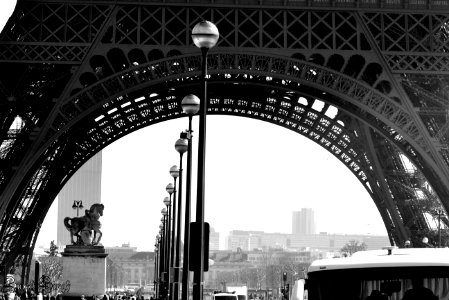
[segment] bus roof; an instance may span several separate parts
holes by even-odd
[[[387,247],[381,250],[360,251],[355,253],[351,257],[316,260],[310,265],[308,272],[313,272],[329,270],[349,269],[370,268],[406,267],[433,266],[438,266],[449,267],[449,248],[401,248]]]

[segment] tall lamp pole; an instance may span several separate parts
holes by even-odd
[[[165,260],[166,258],[165,253],[166,249],[165,244],[165,224],[166,220],[164,215],[161,219],[160,229],[159,232],[160,237],[159,244],[160,242],[159,261],[159,275],[158,279],[159,283],[159,294],[162,299],[164,291],[163,283],[164,285],[163,275],[165,264]]]
[[[175,147],[176,151],[180,154],[180,164],[178,173],[179,177],[178,186],[177,214],[176,246],[175,265],[174,263],[175,271],[175,277],[173,290],[174,290],[172,299],[177,300],[179,299],[179,282],[180,284],[179,275],[180,263],[181,241],[181,232],[182,210],[182,183],[183,185],[182,178],[183,178],[182,174],[183,170],[182,168],[183,154],[187,151],[188,145],[187,139],[183,138],[183,133],[181,133],[181,138],[175,142]]]
[[[77,213],[77,218],[79,215],[79,210],[84,208],[83,205],[82,200],[74,200],[74,202],[72,206],[73,209],[76,209]]]
[[[173,270],[174,266],[176,249],[175,248],[177,238],[178,238],[176,234],[176,223],[177,211],[178,203],[176,195],[177,195],[177,188],[176,190],[177,179],[179,176],[179,171],[178,166],[174,165],[170,168],[169,172],[172,177],[173,177],[174,181],[173,188],[174,186],[173,192],[173,196],[172,201],[173,199],[172,221],[172,235],[171,242],[172,240],[171,249],[171,262],[170,266]],[[172,283],[170,287],[170,299],[174,300],[173,295],[174,284]]]
[[[163,208],[161,211],[163,217],[161,218],[162,224],[160,224],[161,245],[160,262],[159,279],[160,277],[159,292],[161,298],[162,298],[166,297],[167,291],[165,284],[165,275],[167,263],[165,262],[168,260],[167,251],[167,228],[166,223],[167,225],[167,219],[168,215],[167,208]]]
[[[74,200],[74,202],[72,206],[73,209],[76,209],[76,214],[77,212],[76,216],[79,217],[79,210],[84,208],[82,201],[83,200]],[[80,238],[78,235],[77,238],[77,242],[78,244]]]
[[[192,94],[191,94],[184,97],[181,104],[184,113],[188,115],[189,122],[188,137],[187,162],[186,177],[186,196],[185,203],[184,236],[183,270],[182,279],[182,300],[189,300],[189,264],[190,230],[191,204],[191,182],[192,160],[192,137],[193,139],[192,130],[192,118],[199,110],[200,101],[198,97]]]
[[[201,82],[203,90],[203,98],[200,104],[198,156],[198,166],[197,171],[198,175],[197,182],[197,196],[196,217],[196,221],[199,228],[198,233],[198,240],[200,244],[198,256],[199,260],[198,265],[194,271],[193,294],[193,299],[198,300],[202,300],[203,296],[204,254],[204,203],[205,181],[205,164],[206,142],[206,133],[207,97],[207,56],[208,50],[216,45],[219,37],[219,33],[217,27],[212,23],[208,21],[201,21],[192,29],[192,38],[195,45],[202,50],[202,69]]]
[[[165,197],[163,201],[163,202],[166,206],[167,215],[165,227],[165,254],[166,256],[165,261],[165,265],[164,270],[166,275],[165,282],[165,295],[167,299],[170,297],[170,269],[172,257],[170,251],[173,242],[171,238],[171,222],[172,214],[171,207],[172,202],[170,198],[169,197]]]
[[[157,288],[159,273],[159,262],[160,244],[159,240],[161,235],[157,234],[156,237],[154,253],[154,262],[155,268],[154,266],[153,283],[154,284],[153,289],[155,293],[156,298],[158,298],[158,286]]]

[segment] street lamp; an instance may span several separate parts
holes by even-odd
[[[72,207],[74,209],[76,209],[76,214],[77,212],[76,216],[79,217],[79,210],[84,208],[82,201],[83,200],[74,200]],[[80,237],[78,236],[76,237],[77,241],[77,245],[78,244]]]
[[[175,272],[174,288],[173,299],[178,300],[179,290],[179,271],[180,263],[181,241],[181,225],[182,217],[181,219],[182,211],[182,160],[183,154],[187,151],[188,145],[188,141],[183,137],[184,131],[179,139],[175,142],[175,147],[176,151],[180,154],[180,166],[178,172],[179,179],[178,186],[178,196],[177,205],[178,203],[177,214],[176,247],[176,253],[174,266],[175,268],[174,272]]]
[[[154,247],[155,245],[154,256],[154,260],[155,266],[153,282],[154,282],[154,289],[156,295],[158,293],[157,286],[159,279],[159,274],[160,274],[159,270],[160,266],[159,261],[161,250],[160,235],[159,232],[156,236],[155,242]]]
[[[169,239],[170,237],[171,239],[171,241],[170,245],[167,251],[169,252],[167,252],[170,257],[169,263],[168,266],[169,269],[171,268],[173,259],[173,252],[172,252],[174,240],[171,238],[171,219],[169,221],[169,225],[168,225],[170,229],[168,232]],[[172,198],[172,194],[175,193],[175,185],[174,187],[173,183],[170,183],[166,186],[166,190],[169,195],[169,198],[167,197],[164,199],[168,199],[170,202],[171,205]],[[168,285],[168,289],[171,291],[171,287],[169,282]],[[175,212],[173,210],[172,218],[174,218],[174,216]],[[171,270],[169,270],[169,277],[170,275]],[[173,225],[173,231],[174,229],[174,223]],[[170,291],[170,295],[172,295],[172,294]]]
[[[163,286],[164,283],[163,276],[165,265],[165,261],[166,257],[165,252],[166,252],[165,241],[165,214],[161,219],[162,224],[160,224],[159,228],[159,233],[158,235],[160,236],[159,241],[159,260],[158,262],[159,266],[158,271],[159,293],[162,297],[164,291]]]
[[[162,222],[159,226],[159,234],[158,232],[159,240],[158,238],[159,246],[159,251],[158,270],[158,291],[161,296],[162,297],[164,290],[163,286],[164,282],[162,278],[163,278],[163,276],[165,265],[165,220],[164,209],[161,210],[162,215],[161,222]]]
[[[170,269],[172,257],[170,253],[171,246],[172,244],[172,240],[170,236],[171,228],[171,217],[172,219],[171,203],[172,203],[169,197],[165,197],[163,201],[163,202],[166,206],[167,215],[166,219],[165,228],[165,265],[164,270],[166,275],[165,280],[165,295],[168,299],[170,295]]]
[[[154,265],[153,284],[153,289],[157,298],[158,293],[157,284],[158,280],[157,280],[159,272],[158,271],[159,266],[158,262],[159,256],[159,235],[157,235],[156,238],[155,246],[154,251]]]
[[[188,137],[187,161],[186,178],[186,195],[185,204],[184,237],[183,269],[182,288],[182,300],[189,300],[189,258],[190,236],[190,226],[191,204],[191,181],[192,159],[192,118],[199,110],[200,101],[198,97],[192,94],[191,94],[184,97],[181,104],[184,113],[188,115],[189,122]]]
[[[170,168],[169,174],[173,177],[174,181],[173,188],[173,198],[172,228],[172,240],[173,246],[171,249],[171,254],[172,260],[175,256],[175,249],[174,245],[176,241],[175,230],[176,223],[177,207],[177,201],[176,197],[177,193],[176,187],[177,179],[179,176],[179,171],[178,166],[174,165]],[[172,262],[171,267],[174,267],[173,263],[173,259]]]
[[[83,200],[74,200],[74,202],[72,206],[73,209],[76,209],[77,213],[77,218],[79,215],[79,210],[84,208],[82,201]]]
[[[193,299],[200,300],[203,298],[203,284],[204,262],[204,203],[205,181],[206,126],[207,104],[207,56],[208,50],[216,45],[219,37],[219,33],[217,27],[212,23],[208,21],[201,21],[192,29],[192,39],[195,45],[202,50],[202,69],[201,82],[203,90],[203,98],[200,102],[198,157],[197,180],[197,194],[196,217],[196,221],[199,229],[198,232],[198,240],[200,244],[198,256],[198,267],[196,267],[194,271],[193,294]]]
[[[166,254],[167,250],[167,225],[166,227],[168,214],[167,208],[163,208],[160,213],[164,216],[161,219],[161,224],[159,225],[162,242],[163,251],[162,256],[162,260],[163,264],[161,264],[161,268],[162,272],[166,272],[166,265],[165,261],[169,258]]]
[[[173,196],[172,201],[173,199],[173,208],[171,218],[171,241],[170,250],[171,248],[170,268],[174,268],[175,248],[177,236],[175,235],[176,231],[176,227],[177,205],[178,207],[176,196],[177,192],[176,187],[177,178],[179,177],[179,170],[177,166],[173,165],[170,169],[169,171],[170,175],[174,178],[173,191],[172,189]],[[170,299],[173,299],[173,282],[170,286]],[[171,193],[168,188],[168,185],[167,187],[167,191],[170,195],[171,198]]]
[[[167,183],[166,190],[170,197],[169,196],[169,201],[172,201],[172,195],[175,191],[175,187],[174,187],[173,183],[169,183],[168,185]]]

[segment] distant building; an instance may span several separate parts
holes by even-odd
[[[120,258],[128,258],[132,256],[137,253],[137,247],[131,247],[130,244],[122,244],[122,246],[106,247],[107,246],[104,247],[106,252],[107,254],[108,252],[108,257],[113,259]]]
[[[85,210],[90,208],[91,205],[97,203],[101,203],[101,183],[102,161],[102,153],[99,152],[82,166],[68,181],[60,192],[58,196],[57,234],[57,245],[60,246],[71,244],[69,231],[65,227],[63,221],[65,217],[77,217],[77,210],[73,208],[74,200],[82,200],[83,209],[79,209],[79,215],[81,216],[85,215]]]
[[[248,253],[248,261],[254,265],[267,264],[281,264],[283,260],[285,261],[287,260],[295,264],[305,263],[309,263],[318,257],[310,251],[287,252],[285,251],[253,251]]]
[[[105,250],[111,262],[110,266],[114,266],[107,274],[108,284],[108,288],[119,287],[122,282],[124,286],[133,285],[144,286],[154,282],[154,252],[137,252],[137,248],[132,247],[128,244],[124,244],[120,247],[105,247]]]
[[[126,259],[114,259],[113,261],[123,269],[124,275],[124,279],[125,285],[132,284],[142,286],[153,284],[154,280],[154,252],[139,252]]]
[[[248,260],[248,254],[244,252],[243,253],[240,249],[236,251],[215,251],[211,252],[209,258],[214,262],[209,267],[209,271],[204,273],[205,288],[210,289],[221,289],[225,276],[222,274],[237,274],[243,270],[247,270],[254,267]]]
[[[302,251],[307,249],[318,250],[324,252],[337,252],[347,243],[352,240],[358,241],[367,245],[367,250],[378,249],[390,245],[388,236],[372,235],[344,234],[329,234],[325,233],[315,234],[295,234],[273,233],[267,233],[260,231],[249,231],[233,230],[227,238],[227,250],[234,251],[238,249],[246,251],[275,249],[279,249],[297,251]]]
[[[290,242],[291,234],[277,233],[266,233],[262,231],[247,231],[235,230],[230,232],[230,234],[227,238],[227,246],[226,250],[235,251],[239,249],[246,251],[251,251],[261,249],[266,249],[270,248],[275,249],[286,249],[290,247]]]
[[[252,231],[232,230],[229,235],[225,241],[225,246],[226,250],[236,251],[238,249],[245,250],[243,251],[248,251],[252,249],[253,248],[257,248],[259,244],[259,243],[254,244],[255,240],[255,236],[260,235],[258,234],[263,234],[263,231]]]
[[[219,246],[220,236],[219,232],[216,232],[213,227],[210,227],[209,244],[209,250],[212,251],[219,250]]]
[[[259,290],[268,288],[273,290],[277,290],[281,284],[281,280],[279,271],[282,266],[288,265],[295,268],[298,273],[308,267],[312,261],[323,257],[322,253],[314,251],[296,251],[272,250],[266,251],[260,250],[246,251],[237,248],[237,251],[212,251],[209,258],[214,262],[209,267],[209,271],[204,273],[204,288],[210,290],[221,290],[226,286],[236,286],[243,285],[247,286],[248,290]],[[260,277],[262,273],[264,277],[262,281]]]
[[[302,208],[301,211],[296,211],[292,212],[292,234],[294,235],[301,234],[299,235],[310,234],[315,234],[316,232],[314,213],[313,209],[309,208]]]
[[[368,250],[381,249],[382,247],[389,246],[390,242],[388,236],[370,235],[346,234],[337,234],[319,233],[321,234],[309,235],[293,235],[290,240],[290,249],[315,249],[328,252],[337,252],[346,245],[349,241],[354,240],[366,244]]]

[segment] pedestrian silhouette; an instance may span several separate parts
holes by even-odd
[[[387,295],[383,295],[379,290],[373,290],[370,295],[370,296],[367,297],[366,300],[388,300],[388,296]]]
[[[402,300],[438,300],[438,297],[434,295],[432,291],[428,288],[424,287],[422,278],[412,278],[412,288],[406,291]]]

